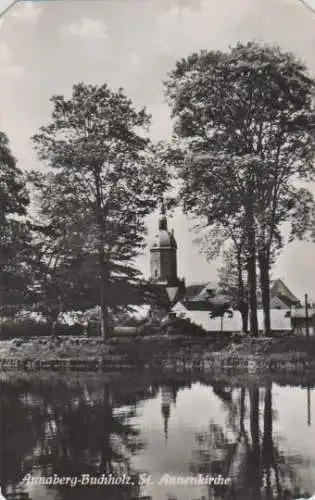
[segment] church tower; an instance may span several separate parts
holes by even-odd
[[[159,222],[159,231],[156,236],[150,251],[151,281],[156,283],[174,286],[178,283],[177,270],[177,245],[173,231],[168,231],[167,220],[164,203],[162,201],[161,212]]]
[[[151,275],[150,280],[154,287],[156,293],[163,302],[164,314],[169,311],[173,304],[184,296],[185,290],[185,283],[184,279],[179,279],[177,275],[177,245],[173,231],[169,231],[166,216],[164,202],[162,201],[158,228],[158,232],[150,249],[150,261]]]

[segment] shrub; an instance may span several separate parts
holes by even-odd
[[[13,319],[7,320],[0,325],[0,339],[2,340],[16,338],[42,337],[51,335],[51,326],[46,322],[40,322],[30,318],[26,319]],[[56,335],[69,335],[76,336],[84,334],[84,327],[79,324],[70,325],[62,324],[57,324],[55,329]]]

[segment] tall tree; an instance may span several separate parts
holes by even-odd
[[[30,234],[28,225],[25,221],[25,217],[29,200],[24,177],[21,170],[17,168],[16,160],[11,152],[8,137],[2,132],[0,132],[0,310],[2,314],[13,314],[20,305],[28,300],[28,281],[30,268],[29,267],[32,254],[30,251]]]
[[[256,290],[257,286],[256,263],[257,258],[260,266],[266,333],[270,328],[269,274],[271,250],[283,222],[288,221],[292,223],[296,214],[301,209],[312,212],[313,199],[309,191],[297,187],[296,180],[312,180],[315,174],[314,159],[315,142],[314,137],[315,115],[313,102],[314,82],[307,74],[306,68],[293,54],[284,52],[277,47],[248,43],[238,44],[228,52],[201,51],[177,62],[176,67],[169,75],[166,84],[166,92],[175,121],[174,130],[180,141],[184,159],[179,169],[179,174],[183,181],[182,196],[185,209],[196,214],[208,217],[211,223],[232,220],[242,214],[247,246],[247,262],[251,332],[254,336],[258,335]]]
[[[63,232],[63,242],[88,246],[90,251],[97,255],[100,280],[100,303],[102,314],[102,331],[104,340],[108,335],[108,310],[110,298],[110,284],[113,264],[131,262],[143,244],[145,228],[144,218],[155,206],[157,201],[167,184],[167,174],[163,165],[156,161],[156,152],[146,135],[150,122],[150,118],[145,109],[137,110],[121,89],[116,92],[110,90],[106,84],[98,87],[81,83],[74,85],[71,97],[57,96],[52,97],[53,110],[51,123],[41,129],[33,139],[39,158],[45,161],[52,171],[46,179],[38,177],[37,182],[42,188],[41,206],[42,214],[57,224]],[[85,230],[81,233],[76,229],[77,225]]]

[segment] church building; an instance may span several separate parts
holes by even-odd
[[[185,284],[184,280],[178,278],[177,269],[177,245],[173,231],[168,231],[168,226],[164,203],[162,202],[158,228],[158,232],[150,249],[150,281],[163,301],[169,308],[175,303],[183,297],[185,290]]]

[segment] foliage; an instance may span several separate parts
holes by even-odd
[[[31,235],[28,224],[20,221],[10,220],[2,224],[1,238],[0,242],[1,260],[0,293],[1,300],[0,307],[0,314],[13,315],[22,305],[27,306],[32,302],[32,294],[34,255],[32,247]]]
[[[94,306],[97,300],[97,277],[95,271],[96,267],[95,260],[89,254],[85,254],[77,248],[66,247],[64,240],[65,236],[61,234],[56,225],[41,226],[33,224],[33,243],[37,256],[36,264],[34,268],[35,280],[33,303],[33,310],[40,312],[51,322],[56,321],[60,312],[84,310]]]
[[[16,166],[16,161],[10,149],[7,136],[2,132],[0,132],[0,221],[1,225],[10,215],[17,215],[22,216],[26,214],[26,208],[29,202],[28,194],[26,190],[25,184],[22,173]]]
[[[138,111],[120,88],[117,92],[111,91],[106,84],[99,87],[80,84],[74,85],[71,99],[60,96],[52,97],[53,110],[51,124],[41,128],[33,140],[39,156],[52,170],[45,176],[33,173],[32,181],[38,189],[42,220],[53,227],[56,237],[57,250],[66,253],[91,256],[97,263],[96,276],[99,280],[99,302],[102,310],[103,336],[107,336],[108,324],[108,310],[111,294],[111,281],[114,276],[126,281],[134,276],[130,263],[144,245],[145,217],[153,208],[168,184],[168,178],[165,165],[156,160],[163,148],[159,145],[153,146],[145,134],[151,120],[145,109]]]
[[[11,152],[7,136],[2,132],[0,132],[0,314],[4,314],[9,315],[13,314],[18,306],[29,301],[29,289],[32,254],[30,247],[30,236],[29,227],[25,220],[25,216],[29,200],[24,178],[21,171],[16,167],[16,161]]]
[[[50,378],[46,380],[33,380],[31,391],[29,381],[19,378],[12,383],[3,383],[3,414],[10,415],[13,410],[12,418],[3,421],[6,438],[3,443],[4,451],[8,459],[3,467],[2,476],[2,486],[4,494],[9,488],[8,496],[21,497],[18,484],[21,472],[26,466],[37,469],[43,477],[55,474],[62,477],[67,475],[78,476],[87,472],[95,477],[105,473],[134,475],[129,459],[145,445],[132,421],[137,415],[136,407],[139,402],[152,396],[146,386],[135,387],[136,383],[130,381],[109,386],[107,382],[96,385],[83,381],[79,384],[73,381]],[[137,488],[109,486],[105,490],[108,499],[123,499],[131,495]],[[68,499],[75,498],[82,499],[86,497],[84,490],[76,491],[75,495],[69,493],[69,487],[57,485],[58,495]],[[102,498],[105,486],[94,486],[90,497],[95,500]],[[38,450],[37,454],[31,453],[36,445]],[[127,402],[130,407],[126,408]]]
[[[298,187],[297,180],[311,181],[315,177],[314,156],[315,148],[314,82],[307,74],[305,66],[292,54],[283,52],[277,47],[249,43],[244,45],[238,44],[227,53],[216,51],[201,51],[177,62],[166,83],[166,95],[171,106],[175,132],[183,158],[178,170],[183,183],[181,193],[184,209],[196,216],[207,218],[209,225],[217,224],[224,225],[229,221],[238,222],[245,231],[251,309],[256,308],[256,257],[259,253],[259,263],[264,269],[262,286],[268,279],[270,253],[273,246],[282,245],[281,226],[284,221],[291,222],[291,237],[301,237],[309,227],[309,222],[314,213],[314,202],[310,191]],[[296,225],[296,214],[300,214],[299,221],[305,216],[302,225]]]
[[[239,273],[243,271],[245,289],[244,300],[247,296],[247,292],[246,281],[245,275],[244,262],[242,262],[243,266],[243,269],[239,270],[237,261],[235,257],[235,250],[232,246],[223,251],[223,259],[222,266],[218,270],[218,276],[219,280],[218,283],[220,291],[224,294],[231,298],[231,300],[234,304],[238,302],[240,298]]]

